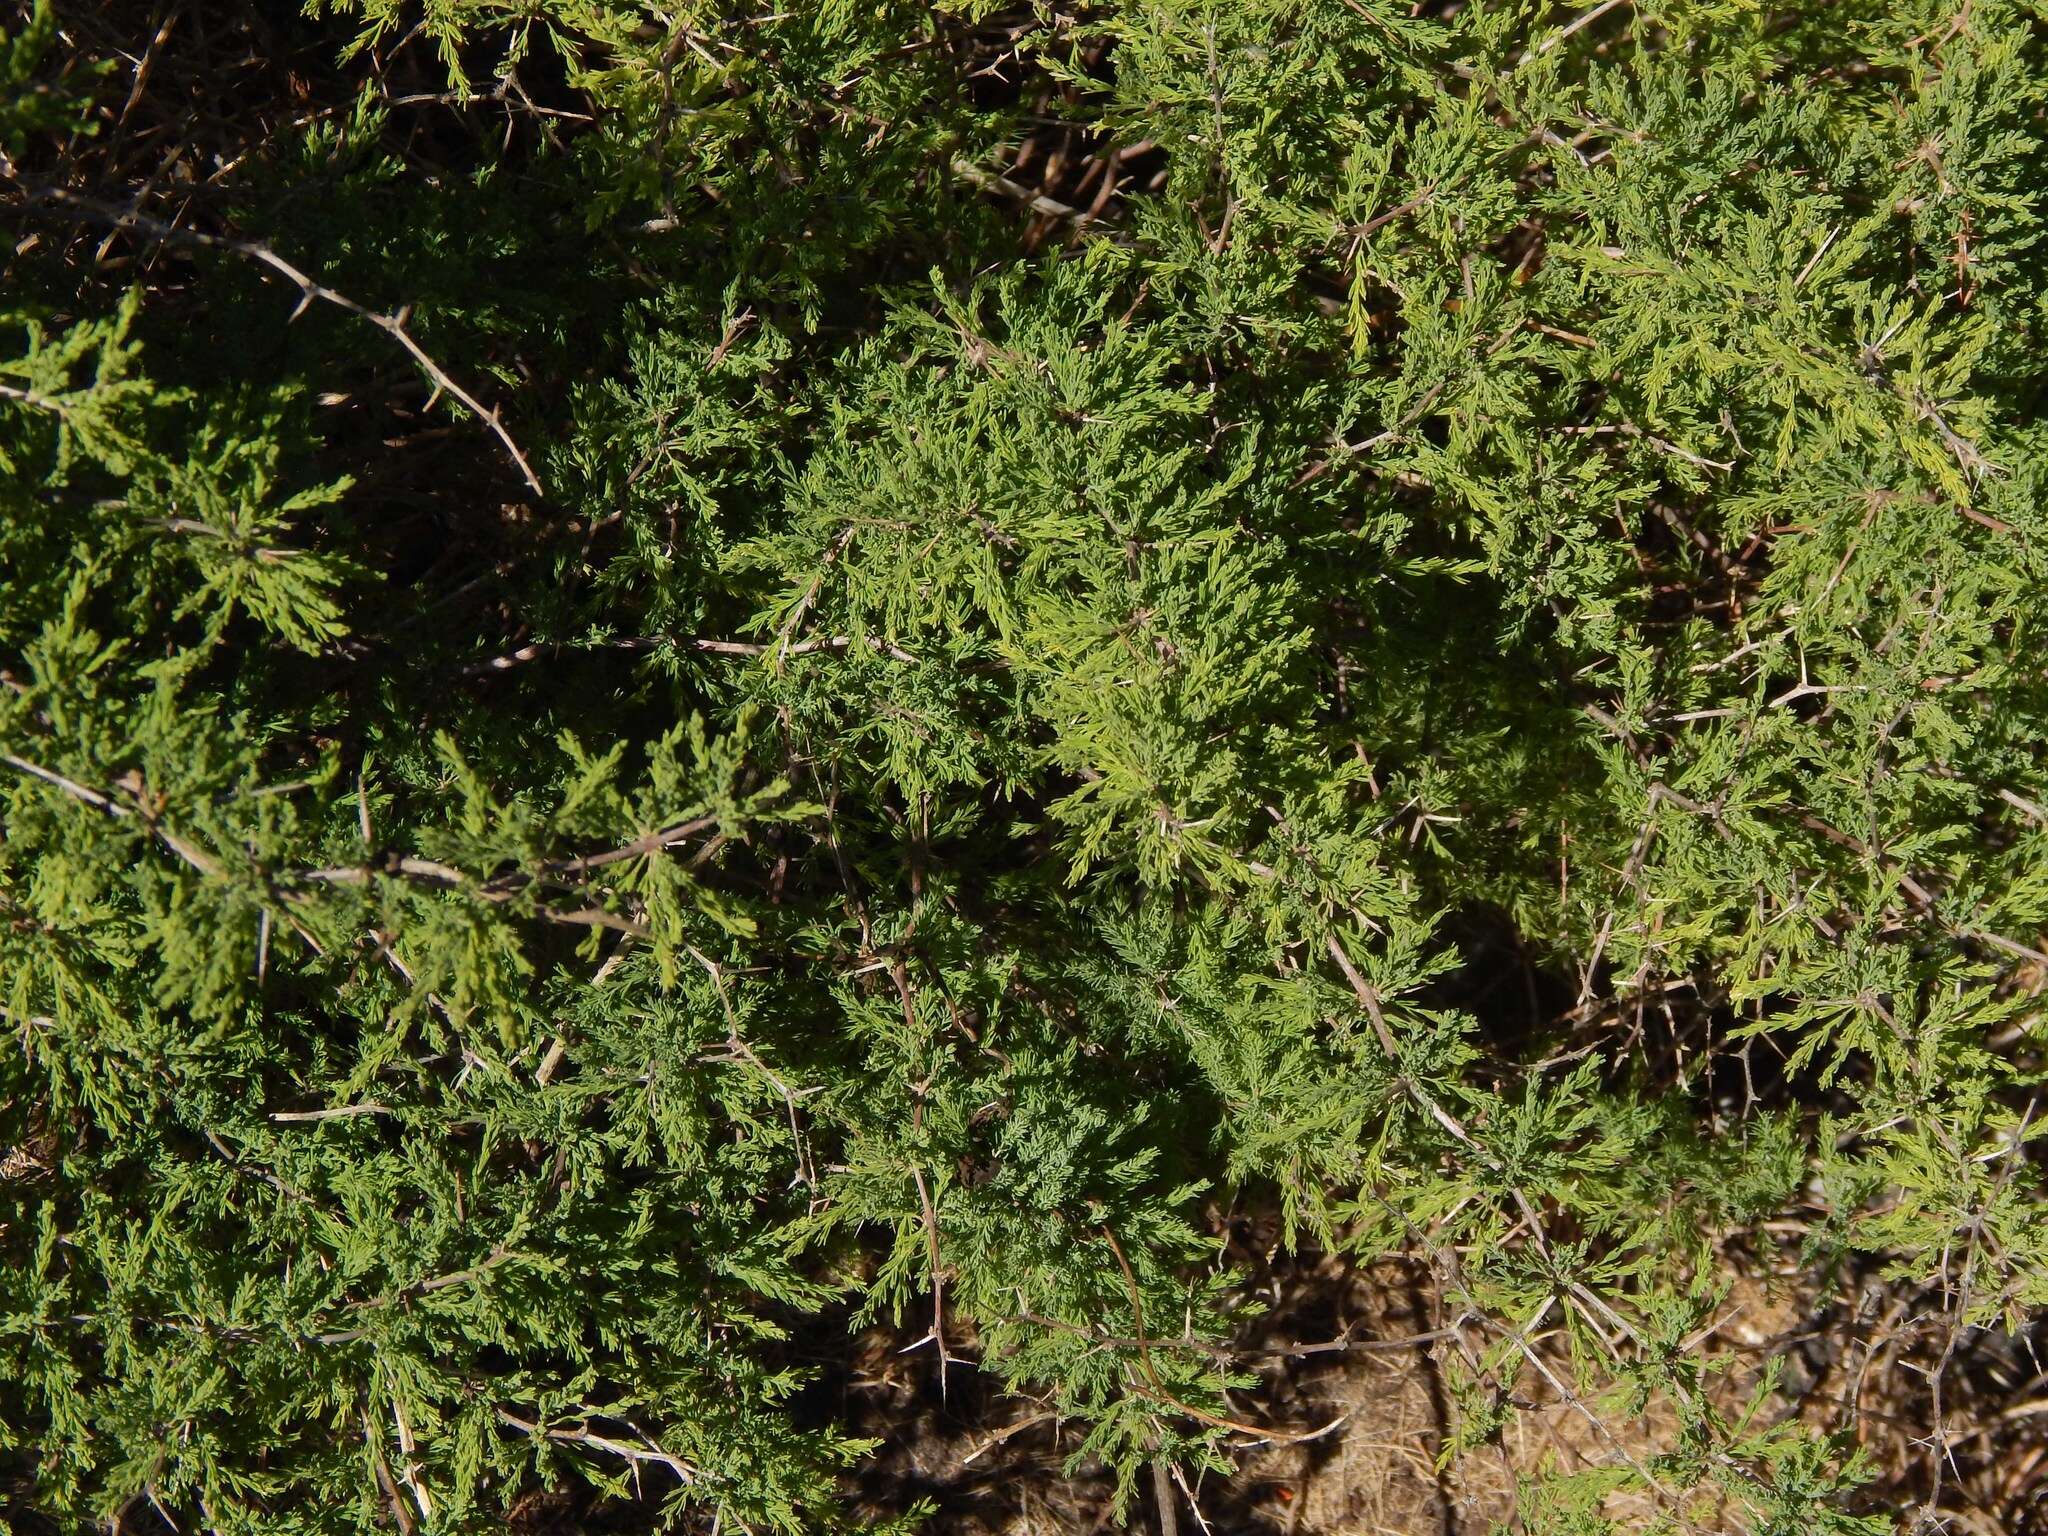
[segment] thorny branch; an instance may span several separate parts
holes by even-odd
[[[298,289],[301,297],[290,319],[296,319],[315,302],[332,305],[383,331],[404,351],[433,386],[435,395],[448,394],[488,426],[536,497],[544,494],[542,483],[495,408],[487,408],[426,351],[409,329],[410,305],[388,312],[373,309],[319,281],[263,243],[178,226],[135,210],[112,208],[56,187],[30,188],[23,186],[4,156],[0,156],[0,178],[14,183],[22,191],[26,206],[47,208],[71,217],[94,221],[119,231],[135,233],[158,242],[227,252],[254,263],[286,279]]]

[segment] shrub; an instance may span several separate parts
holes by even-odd
[[[1682,1423],[1681,1452],[1530,1497],[1529,1520],[1597,1530],[1601,1494],[1631,1484],[1681,1519],[1708,1488],[1755,1531],[1877,1531],[1851,1450],[1718,1407],[1700,1337],[1722,1294],[1717,1239],[1791,1218],[1818,1262],[1881,1264],[1944,1331],[1923,1515],[1943,1510],[1943,1373],[1958,1337],[2048,1301],[2036,1001],[2048,919],[2042,373],[2043,29],[2033,3],[1384,5],[1377,0],[1098,0],[1082,5],[317,0],[302,18],[37,8],[1,46],[0,165],[16,235],[0,297],[0,1003],[13,1044],[0,1060],[0,1460],[17,1529],[486,1530],[530,1487],[579,1480],[712,1530],[853,1525],[840,1480],[870,1447],[807,1399],[798,1333],[891,1319],[937,1364],[1041,1395],[1129,1495],[1149,1466],[1228,1469],[1245,1424],[1231,1340],[1255,1303],[1218,1249],[1217,1208],[1271,1201],[1290,1245],[1419,1258],[1443,1292],[1462,1445],[1496,1434],[1531,1379],[1603,1421],[1659,1399]]]

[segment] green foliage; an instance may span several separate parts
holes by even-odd
[[[249,145],[209,207],[232,242],[129,224],[137,265],[111,288],[60,177],[137,80],[109,56],[63,60],[46,10],[0,43],[0,170],[28,229],[0,295],[0,897],[0,1519],[70,1530],[145,1509],[219,1533],[495,1530],[523,1490],[575,1481],[748,1531],[852,1528],[840,1478],[870,1447],[807,1397],[806,1333],[886,1319],[940,1362],[1043,1397],[1130,1498],[1148,1462],[1225,1470],[1247,1434],[1229,1340],[1253,1308],[1209,1218],[1234,1198],[1272,1203],[1289,1244],[1419,1256],[1447,1294],[1462,1442],[1482,1444],[1532,1379],[1619,1418],[1667,1405],[1680,1445],[1525,1489],[1525,1529],[1600,1532],[1617,1493],[1652,1499],[1674,1524],[1712,1498],[1754,1531],[1876,1531],[1861,1460],[1716,1389],[1717,1242],[1792,1211],[1820,1261],[1870,1260],[1964,1328],[2048,1305],[2037,1070],[2048,892],[2048,433],[2042,425],[2044,15],[2032,3],[1392,7],[1369,0],[1114,0],[1059,7],[371,0],[309,7],[329,108]],[[1577,999],[1518,1032],[1460,979],[1502,964],[1488,921]],[[1013,151],[1050,119],[1105,168],[1093,209],[1021,186]],[[381,71],[418,29],[457,102],[417,143]],[[437,371],[493,402],[546,489],[535,498]],[[266,283],[270,247],[344,294]]]

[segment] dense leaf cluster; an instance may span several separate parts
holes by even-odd
[[[2042,424],[2045,32],[2034,0],[1416,5],[1366,0],[1093,0],[1080,6],[679,0],[317,0],[307,16],[248,20],[238,91],[163,134],[138,127],[200,19],[23,12],[0,45],[0,768],[0,1517],[21,1530],[484,1531],[535,1485],[590,1482],[710,1529],[833,1529],[864,1445],[810,1401],[797,1334],[885,1317],[941,1362],[1041,1396],[1128,1492],[1146,1465],[1227,1468],[1248,1436],[1228,1343],[1252,1302],[1218,1258],[1217,1210],[1271,1201],[1290,1243],[1417,1257],[1443,1292],[1462,1443],[1496,1434],[1530,1383],[1605,1417],[1666,1403],[1682,1448],[1529,1497],[1529,1522],[1595,1531],[1601,1497],[1627,1483],[1683,1521],[1708,1497],[1756,1532],[1880,1531],[1849,1449],[1727,1410],[1701,1351],[1727,1234],[1791,1214],[1813,1257],[1914,1281],[1950,1338],[2048,1303],[2036,1085],[2048,892],[2048,428]]]

